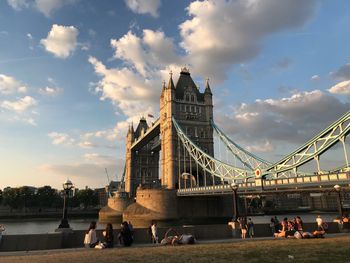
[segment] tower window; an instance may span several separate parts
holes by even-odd
[[[186,101],[189,101],[190,99],[189,94],[186,94]]]
[[[194,102],[194,95],[191,95],[191,102]]]

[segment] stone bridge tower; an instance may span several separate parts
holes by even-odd
[[[160,99],[160,118],[161,156],[161,179],[163,187],[170,189],[176,189],[179,185],[180,175],[184,172],[194,172],[188,170],[190,166],[190,160],[187,154],[184,160],[183,148],[178,145],[178,138],[172,122],[173,115],[182,128],[191,139],[194,142],[203,150],[212,156],[214,155],[213,138],[213,130],[209,121],[213,118],[213,108],[212,93],[209,85],[209,81],[207,78],[204,92],[202,94],[197,86],[194,82],[187,68],[182,68],[179,78],[175,86],[172,77],[172,73],[170,73],[170,78],[167,85],[164,83]],[[186,163],[188,168],[185,170],[181,163]],[[199,170],[199,172],[203,178],[203,172]]]

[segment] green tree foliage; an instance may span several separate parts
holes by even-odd
[[[63,196],[50,186],[45,186],[35,189],[30,187],[24,186],[25,187],[13,188],[7,188],[2,191],[0,189],[0,204],[2,199],[2,204],[8,206],[13,209],[17,209],[30,208],[36,207],[41,209],[46,208],[61,208],[63,205]],[[85,209],[89,207],[98,205],[98,193],[89,188],[87,189],[77,191],[76,195],[69,198],[68,203],[68,207],[76,207],[83,206]]]
[[[87,188],[89,189],[80,190],[77,192],[76,197],[79,203],[84,206],[85,209],[90,206],[96,206],[98,203],[98,197],[97,192],[93,191],[94,190]]]
[[[55,189],[51,188],[51,186],[45,186],[38,188],[36,195],[36,206],[40,207],[41,208],[55,207],[55,208],[63,206],[62,205],[62,198]]]
[[[19,192],[19,188],[6,188],[3,192],[3,204],[10,207],[11,208],[18,208],[20,207]]]

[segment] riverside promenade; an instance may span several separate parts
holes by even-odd
[[[237,239],[233,239],[203,240],[194,245],[172,246],[165,247],[152,244],[136,244],[128,248],[119,247],[104,250],[79,248],[69,249],[62,249],[39,251],[4,252],[0,253],[0,263],[34,262],[38,263],[51,262],[49,263],[63,262],[67,263],[94,262],[100,263],[115,262],[150,262],[154,263],[161,262],[234,262],[330,262],[348,262],[350,257],[350,234],[329,234],[323,239],[275,239],[271,237],[256,238],[243,240]]]
[[[0,247],[0,252],[21,251],[46,250],[66,248],[79,248],[83,247],[83,243],[85,232],[84,230],[77,230],[70,233],[57,233],[16,235],[4,235]],[[227,224],[219,224],[217,225],[189,225],[174,227],[179,233],[189,233],[195,236],[198,241],[207,240],[219,240],[236,238],[240,236],[240,229],[232,229],[232,227]],[[134,231],[134,244],[146,244],[150,242],[150,239],[147,228],[136,228]],[[254,227],[255,237],[271,237],[271,230],[268,224],[255,224]],[[341,230],[337,222],[331,222],[327,224],[329,227],[326,233],[333,234],[340,233]],[[310,232],[314,231],[316,228],[316,223],[304,223],[304,230]],[[158,234],[161,239],[164,235],[168,227],[158,227]],[[97,237],[103,241],[102,230],[97,230]],[[114,240],[117,241],[117,235],[120,230],[116,229],[114,231]]]

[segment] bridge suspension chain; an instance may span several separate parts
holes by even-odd
[[[271,163],[249,152],[234,142],[224,134],[212,120],[211,119],[211,124],[214,130],[218,135],[221,141],[226,145],[228,149],[234,156],[237,159],[246,167],[250,170],[252,171],[258,169],[263,169],[268,167]]]
[[[252,171],[239,168],[230,165],[218,160],[206,153],[201,149],[189,138],[187,136],[179,125],[174,117],[172,119],[175,128],[177,132],[178,137],[182,143],[184,148],[186,148],[187,152],[190,156],[204,171],[204,173],[208,172],[213,178],[217,177],[223,180],[230,181],[237,179],[243,179],[250,178],[254,176]],[[206,180],[206,173],[203,179]]]

